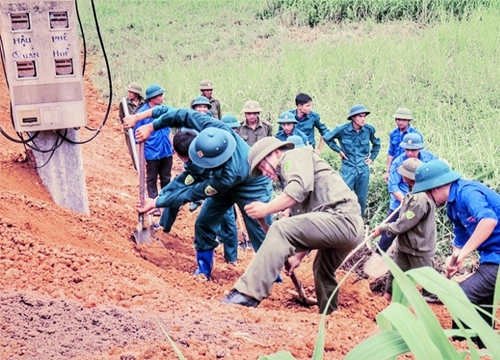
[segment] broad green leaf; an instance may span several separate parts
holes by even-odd
[[[408,308],[398,303],[391,303],[387,308],[377,315],[377,323],[384,317],[386,322],[390,322],[395,330],[400,334],[414,356],[418,359],[433,359],[435,360],[444,359],[439,349],[433,342],[423,324],[410,312]]]
[[[296,360],[290,352],[281,350],[274,354],[262,356],[259,356],[258,360]]]
[[[349,352],[345,357],[344,360],[370,360],[385,359],[393,357],[409,352],[410,350],[406,343],[397,331],[384,331],[365,340],[353,348]]]
[[[388,255],[381,251],[382,256],[387,263],[391,272],[394,276],[394,280],[401,290],[408,302],[412,307],[417,317],[428,333],[430,338],[436,346],[441,352],[443,358],[448,359],[454,359],[457,355],[457,351],[446,337],[443,332],[440,324],[436,317],[415,286],[413,280],[408,277],[394,262]],[[393,298],[393,303],[397,300]],[[416,282],[420,282],[416,278]]]

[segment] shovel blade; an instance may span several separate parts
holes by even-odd
[[[140,227],[142,228],[136,228],[133,233],[134,242],[137,244],[148,243],[152,243],[150,231],[150,229]]]

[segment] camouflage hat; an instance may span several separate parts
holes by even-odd
[[[209,110],[212,106],[212,105],[209,100],[209,99],[204,96],[199,96],[195,98],[191,105],[191,108],[194,110],[197,105],[206,105],[208,108]]]
[[[295,115],[293,113],[286,111],[288,112],[285,112],[281,113],[277,122],[280,123],[292,123],[296,124],[297,122]]]
[[[245,103],[242,111],[245,113],[259,113],[263,111],[260,105],[257,101],[250,100],[246,102]]]
[[[393,116],[395,119],[412,120],[412,115],[410,110],[406,108],[405,108],[402,107],[398,108]]]
[[[144,96],[142,92],[142,88],[139,84],[135,82],[131,82],[127,87],[127,91],[137,94],[141,97],[143,97]]]
[[[211,80],[205,79],[200,82],[199,87],[200,90],[213,90],[214,88],[213,82]]]
[[[204,168],[214,168],[219,166],[226,162],[234,153],[236,146],[236,141],[231,132],[215,127],[209,127],[202,130],[199,134],[191,143],[189,147],[189,157],[194,164]]]
[[[415,158],[408,158],[398,167],[397,172],[401,175],[412,180],[415,180],[415,174],[416,170],[419,166],[423,164],[424,163],[420,160]]]
[[[289,149],[293,149],[296,145],[291,141],[282,141],[274,137],[266,137],[257,141],[251,148],[249,154],[248,161],[251,167],[251,175],[255,177],[262,175],[262,173],[257,167],[261,161],[275,150],[281,148]]]

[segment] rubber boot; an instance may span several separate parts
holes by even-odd
[[[209,249],[211,250],[200,251],[196,251],[196,258],[198,265],[198,267],[193,275],[197,276],[201,274],[205,275],[208,281],[209,280],[213,266],[214,256],[214,249]]]

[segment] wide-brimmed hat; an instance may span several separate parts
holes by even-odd
[[[195,109],[195,106],[200,105],[206,105],[208,108],[209,110],[212,106],[212,105],[209,100],[209,99],[204,96],[200,96],[196,97],[191,105],[191,109]]]
[[[295,146],[295,148],[301,148],[306,146],[303,140],[300,136],[294,135],[290,135],[292,136],[287,137],[286,141],[288,142],[289,141],[293,142]]]
[[[203,129],[191,143],[189,147],[189,158],[197,165],[204,168],[214,168],[219,166],[226,162],[231,157],[235,150],[236,146],[236,141],[231,133],[225,130],[213,127]]]
[[[461,178],[461,174],[450,169],[449,165],[444,162],[445,161],[435,159],[423,164],[416,169],[415,176],[415,184],[412,190],[413,193],[416,193],[430,190],[453,182]]]
[[[295,115],[292,113],[287,111],[280,114],[280,115],[277,122],[280,123],[292,123],[296,124],[298,122],[296,119]]]
[[[418,167],[424,163],[420,160],[415,158],[409,158],[405,160],[404,160],[402,164],[397,168],[397,172],[401,175],[412,180],[415,180],[415,172]]]
[[[139,95],[141,97],[143,97],[144,96],[142,92],[143,91],[141,85],[135,82],[131,82],[127,87],[127,91],[132,92]]]
[[[200,82],[199,87],[200,90],[213,90],[214,88],[213,82],[211,80],[205,79]]]
[[[259,113],[263,111],[261,107],[260,106],[259,102],[251,100],[245,102],[242,112],[247,113]]]
[[[405,108],[402,107],[398,108],[393,116],[395,119],[412,120],[412,115],[410,110],[406,108]]]
[[[158,85],[154,84],[155,85],[151,85],[146,89],[146,93],[145,100],[148,101],[153,98],[157,96],[161,95],[164,93],[164,89]]]
[[[221,121],[228,125],[229,127],[234,128],[239,128],[241,125],[235,116],[230,114],[225,114],[221,119]]]
[[[424,145],[422,137],[417,133],[407,133],[403,138],[402,143],[401,141],[400,145],[403,149],[412,150],[416,150],[423,149]]]
[[[347,118],[349,120],[351,120],[352,117],[359,114],[364,113],[367,115],[371,112],[367,110],[364,105],[360,104],[355,104],[357,105],[352,106],[350,110],[349,114]]]
[[[266,137],[259,140],[251,147],[248,160],[250,164],[251,168],[251,175],[255,177],[262,175],[262,173],[257,167],[261,161],[275,150],[279,148],[293,149],[296,145],[291,141],[286,141],[284,142],[274,137]]]

